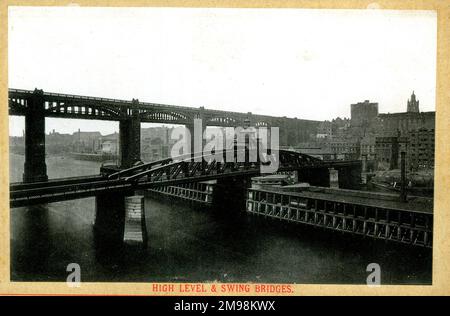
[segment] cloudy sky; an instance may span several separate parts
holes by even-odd
[[[273,115],[322,120],[350,116],[350,104],[368,99],[379,103],[380,113],[406,111],[406,101],[414,89],[419,99],[422,111],[435,110],[436,42],[436,13],[431,11],[335,10],[266,9],[116,8],[43,8],[9,7],[9,87],[24,89],[40,88],[44,91],[124,99],[137,98],[142,101]],[[79,128],[85,131],[98,130],[104,134],[118,129],[118,123],[94,121],[47,119],[47,131],[54,129],[63,133],[71,133]],[[21,135],[24,128],[24,118],[12,117],[10,121],[10,135]]]

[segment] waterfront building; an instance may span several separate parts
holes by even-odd
[[[409,146],[407,154],[407,159],[409,166],[410,170],[426,169],[430,169],[434,168],[435,142],[435,130],[422,128],[423,129],[414,130],[409,132]]]

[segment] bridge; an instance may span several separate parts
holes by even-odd
[[[325,161],[306,155],[281,149],[277,154],[273,152],[253,162],[249,161],[248,148],[225,150],[210,155],[196,154],[189,154],[174,158],[169,158],[155,162],[138,165],[126,169],[114,168],[101,168],[101,175],[50,180],[30,183],[11,183],[10,188],[10,208],[89,197],[95,197],[96,212],[94,228],[96,239],[101,246],[114,247],[118,245],[123,241],[125,222],[126,198],[134,195],[136,191],[172,185],[180,185],[186,183],[195,183],[208,180],[216,180],[213,195],[213,204],[218,209],[225,209],[228,213],[244,210],[246,201],[246,193],[251,183],[251,177],[261,174],[262,166],[277,162],[278,167],[277,172],[283,172],[294,171],[300,181],[306,181],[315,185],[330,186],[330,175],[329,168],[334,168],[341,174],[342,186],[350,188],[359,184],[361,169],[361,161]],[[238,159],[239,155],[246,157],[243,162]],[[225,160],[232,154],[232,161]],[[146,222],[141,218],[141,224]]]
[[[255,161],[251,161],[249,153],[249,138],[243,148],[226,149],[207,155],[203,153],[191,153],[150,163],[141,163],[140,158],[140,123],[144,122],[178,124],[183,124],[192,132],[196,118],[202,120],[202,129],[208,126],[229,127],[247,126],[262,127],[279,127],[280,147],[307,140],[310,133],[314,131],[318,122],[312,121],[215,110],[140,102],[135,99],[129,101],[43,92],[42,90],[27,90],[9,89],[9,115],[25,115],[25,160],[23,182],[10,184],[10,208],[90,197],[95,197],[96,213],[94,228],[103,244],[116,245],[121,241],[124,231],[126,197],[134,195],[136,191],[167,186],[201,182],[208,180],[216,180],[212,203],[219,207],[226,206],[228,210],[245,210],[246,193],[251,183],[251,177],[260,175],[264,166],[275,163],[278,167],[276,172],[295,172],[298,180],[319,186],[330,186],[330,167],[339,172],[339,187],[352,189],[359,185],[361,172],[361,161],[325,161],[303,154],[287,150],[269,150],[263,155],[259,154],[260,147]],[[48,180],[45,159],[45,117],[119,121],[121,164],[115,168],[102,167],[99,175]]]
[[[139,165],[126,169],[112,169],[102,168],[103,174],[81,177],[63,178],[31,183],[12,183],[10,187],[10,207],[17,207],[75,199],[119,192],[131,192],[144,189],[210,180],[218,180],[230,178],[246,178],[261,175],[261,165],[272,163],[275,158],[274,153],[263,160],[259,159],[255,162],[244,161],[240,163],[237,158],[240,154],[245,155],[244,149],[242,153],[235,150],[224,150],[220,154],[208,155],[184,155],[177,157]],[[277,155],[279,160],[277,172],[296,171],[299,180],[322,186],[329,186],[329,169],[333,168],[339,171],[341,182],[341,187],[356,187],[359,183],[359,177],[361,165],[361,161],[324,161],[307,155],[285,150],[280,150]],[[233,161],[225,161],[232,154]],[[199,161],[199,157],[204,159]]]
[[[48,180],[45,159],[45,117],[58,118],[119,121],[121,167],[126,168],[133,166],[135,162],[140,160],[140,123],[182,124],[189,130],[193,131],[195,118],[203,121],[202,126],[205,130],[207,126],[228,127],[244,126],[245,121],[249,122],[252,127],[279,127],[280,146],[286,146],[306,141],[311,133],[314,133],[319,122],[294,118],[266,116],[249,113],[244,113],[181,106],[142,102],[136,99],[131,100],[122,100],[85,96],[44,92],[43,90],[31,90],[9,89],[9,115],[25,116],[25,161],[23,182],[39,182]],[[191,144],[193,144],[194,133],[191,131]]]

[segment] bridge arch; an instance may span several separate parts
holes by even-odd
[[[255,123],[254,126],[257,127],[271,127],[271,124],[265,121],[259,121]]]
[[[239,125],[240,123],[238,120],[232,117],[226,116],[215,116],[217,117],[212,117],[206,120],[206,125],[215,126],[229,126],[231,127]]]
[[[52,113],[75,114],[92,116],[109,118],[118,120],[121,116],[119,109],[113,109],[106,106],[86,103],[74,103],[70,102],[70,103],[59,102],[45,101],[45,109],[46,113]]]
[[[161,122],[168,123],[166,122],[177,124],[182,124],[186,123],[189,119],[187,115],[183,113],[173,111],[153,110],[147,110],[149,111],[143,110],[145,111],[140,111],[139,115],[142,122]]]

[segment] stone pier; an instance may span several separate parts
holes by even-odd
[[[125,220],[125,199],[127,194],[126,192],[112,192],[103,194],[97,195],[95,199],[96,212],[94,226],[94,235],[97,245],[104,249],[116,250],[122,246],[123,240]],[[127,193],[131,194],[131,192]]]
[[[125,197],[125,220],[124,237],[123,239],[126,244],[142,246],[144,249],[147,245],[148,239],[146,226],[145,215],[145,211],[144,196],[140,195],[133,195],[135,196]]]
[[[27,104],[27,112],[25,116],[25,158],[23,180],[25,182],[39,182],[48,180],[45,158],[45,104],[43,91],[35,89],[35,90],[32,96],[26,100]]]

